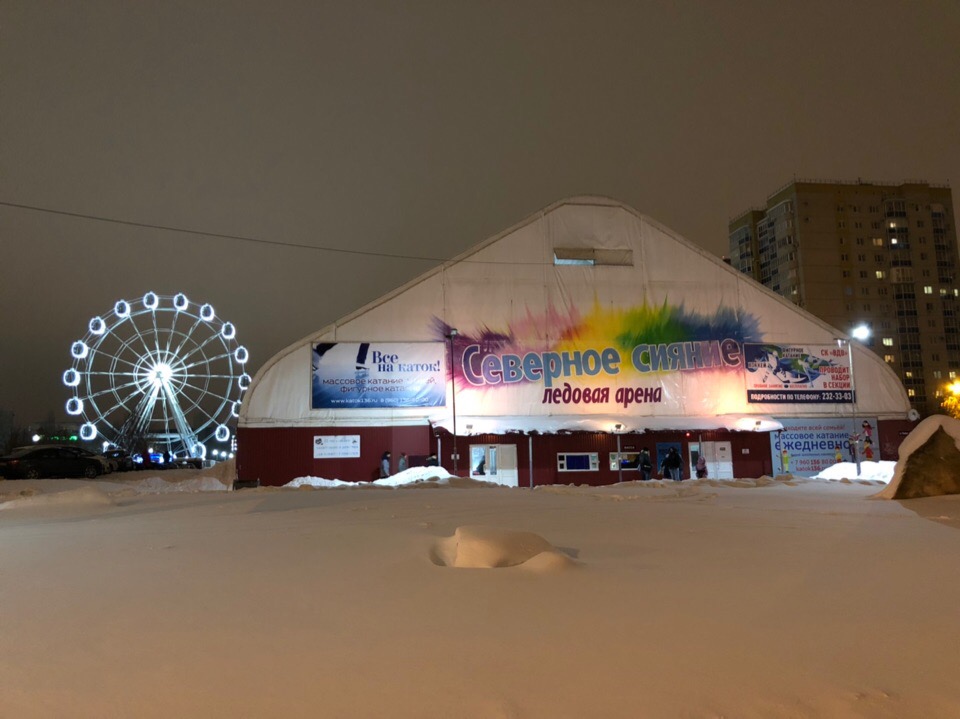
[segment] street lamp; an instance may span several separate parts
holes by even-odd
[[[850,378],[851,400],[852,429],[850,438],[853,443],[855,461],[857,469],[857,477],[861,472],[861,460],[859,443],[857,437],[856,409],[857,405],[855,376],[854,370],[853,347],[849,338],[837,338],[838,347],[846,346],[848,358]],[[870,337],[871,329],[865,324],[860,324],[852,329],[850,334],[855,339],[861,342],[865,341]]]
[[[458,461],[459,457],[457,447],[456,405],[456,388],[454,368],[454,340],[459,335],[457,328],[450,328],[448,332],[445,336],[449,342],[450,356],[450,370],[451,386],[452,408],[453,448],[453,463],[454,475],[458,477]]]

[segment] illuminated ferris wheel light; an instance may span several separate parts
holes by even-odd
[[[99,336],[103,334],[106,330],[106,325],[104,321],[101,317],[95,317],[90,320],[88,327],[91,334]]]
[[[236,341],[237,329],[233,323],[217,320],[213,305],[191,302],[184,292],[168,295],[148,292],[137,299],[115,301],[112,314],[97,315],[88,321],[88,334],[70,345],[71,365],[62,375],[63,384],[70,388],[65,410],[79,423],[78,436],[85,440],[95,439],[130,450],[131,437],[143,437],[160,452],[169,452],[172,456],[207,457],[207,444],[231,441],[242,394],[252,381],[240,365],[248,360],[248,350]]]
[[[149,378],[152,384],[159,386],[161,386],[170,381],[173,376],[173,370],[167,363],[159,363],[150,370]]]
[[[96,426],[92,423],[88,422],[82,425],[80,429],[80,438],[85,441],[91,441],[96,438],[97,434]]]
[[[86,343],[81,340],[77,340],[71,347],[71,355],[76,359],[83,359],[88,356],[89,348]]]

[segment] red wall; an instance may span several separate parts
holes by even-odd
[[[238,478],[242,483],[255,482],[267,486],[280,486],[297,477],[310,476],[356,481],[370,481],[378,478],[380,457],[385,449],[391,451],[393,472],[402,450],[410,456],[410,466],[420,466],[427,454],[437,452],[441,465],[452,473],[453,437],[444,430],[433,431],[425,425],[388,427],[335,427],[239,428],[237,435]],[[609,467],[609,453],[617,451],[617,437],[611,434],[572,432],[547,435],[533,435],[534,479],[536,485],[568,484],[607,485],[616,483],[621,475]],[[700,441],[731,441],[735,477],[756,477],[772,473],[768,434],[719,430],[706,432],[653,432],[621,435],[621,451],[634,453],[647,446],[655,462],[656,442],[680,442],[684,457],[684,477],[689,479],[689,443]],[[457,440],[459,475],[468,477],[470,444],[513,444],[517,447],[518,481],[521,487],[530,487],[530,437],[522,434],[459,436]],[[357,459],[313,459],[314,436],[360,434],[361,456]],[[558,472],[556,455],[562,452],[599,452],[600,466],[598,472]],[[637,480],[637,472],[624,470],[623,481]]]
[[[298,477],[311,476],[350,481],[372,481],[379,477],[380,458],[385,450],[392,452],[392,468],[394,472],[401,452],[406,452],[412,458],[411,466],[431,452],[432,436],[428,425],[414,426],[348,428],[336,427],[237,428],[237,475],[241,482],[256,482],[266,486],[280,486]],[[354,459],[313,459],[313,441],[315,436],[360,434],[361,457]]]

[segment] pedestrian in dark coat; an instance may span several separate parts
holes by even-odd
[[[380,468],[380,479],[391,476],[391,454],[389,451],[385,451],[381,457]]]

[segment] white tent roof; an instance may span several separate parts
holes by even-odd
[[[818,386],[829,388],[818,402],[796,401],[795,385],[784,380],[784,402],[748,402],[748,389],[756,386],[758,372],[746,368],[746,345],[776,348],[774,356],[834,354],[832,372],[847,373],[846,336],[730,267],[726,263],[629,207],[608,198],[580,197],[560,201],[336,322],[288,346],[260,368],[242,403],[240,426],[368,426],[429,423],[452,430],[455,399],[458,433],[579,430],[611,431],[618,422],[625,429],[770,429],[778,426],[773,417],[904,417],[910,408],[906,394],[894,372],[874,353],[852,341],[857,403],[830,402],[829,375],[820,375]],[[316,343],[372,343],[394,348],[413,343],[437,343],[447,350],[446,332],[458,328],[454,358],[458,378],[455,394],[448,380],[443,406],[418,407],[312,408],[311,388]],[[473,358],[560,354],[616,352],[617,371],[563,375],[549,387],[529,375],[517,383],[478,386],[464,378],[463,353],[471,344],[477,348]],[[729,339],[740,353],[737,367],[733,353],[719,366],[698,366],[699,354]],[[675,367],[648,368],[649,353],[634,359],[638,344],[671,354]],[[573,404],[550,392],[567,387],[593,392],[592,398],[608,401]],[[595,265],[556,265],[558,253],[596,257]],[[648,401],[625,405],[615,399],[625,390],[646,391]]]

